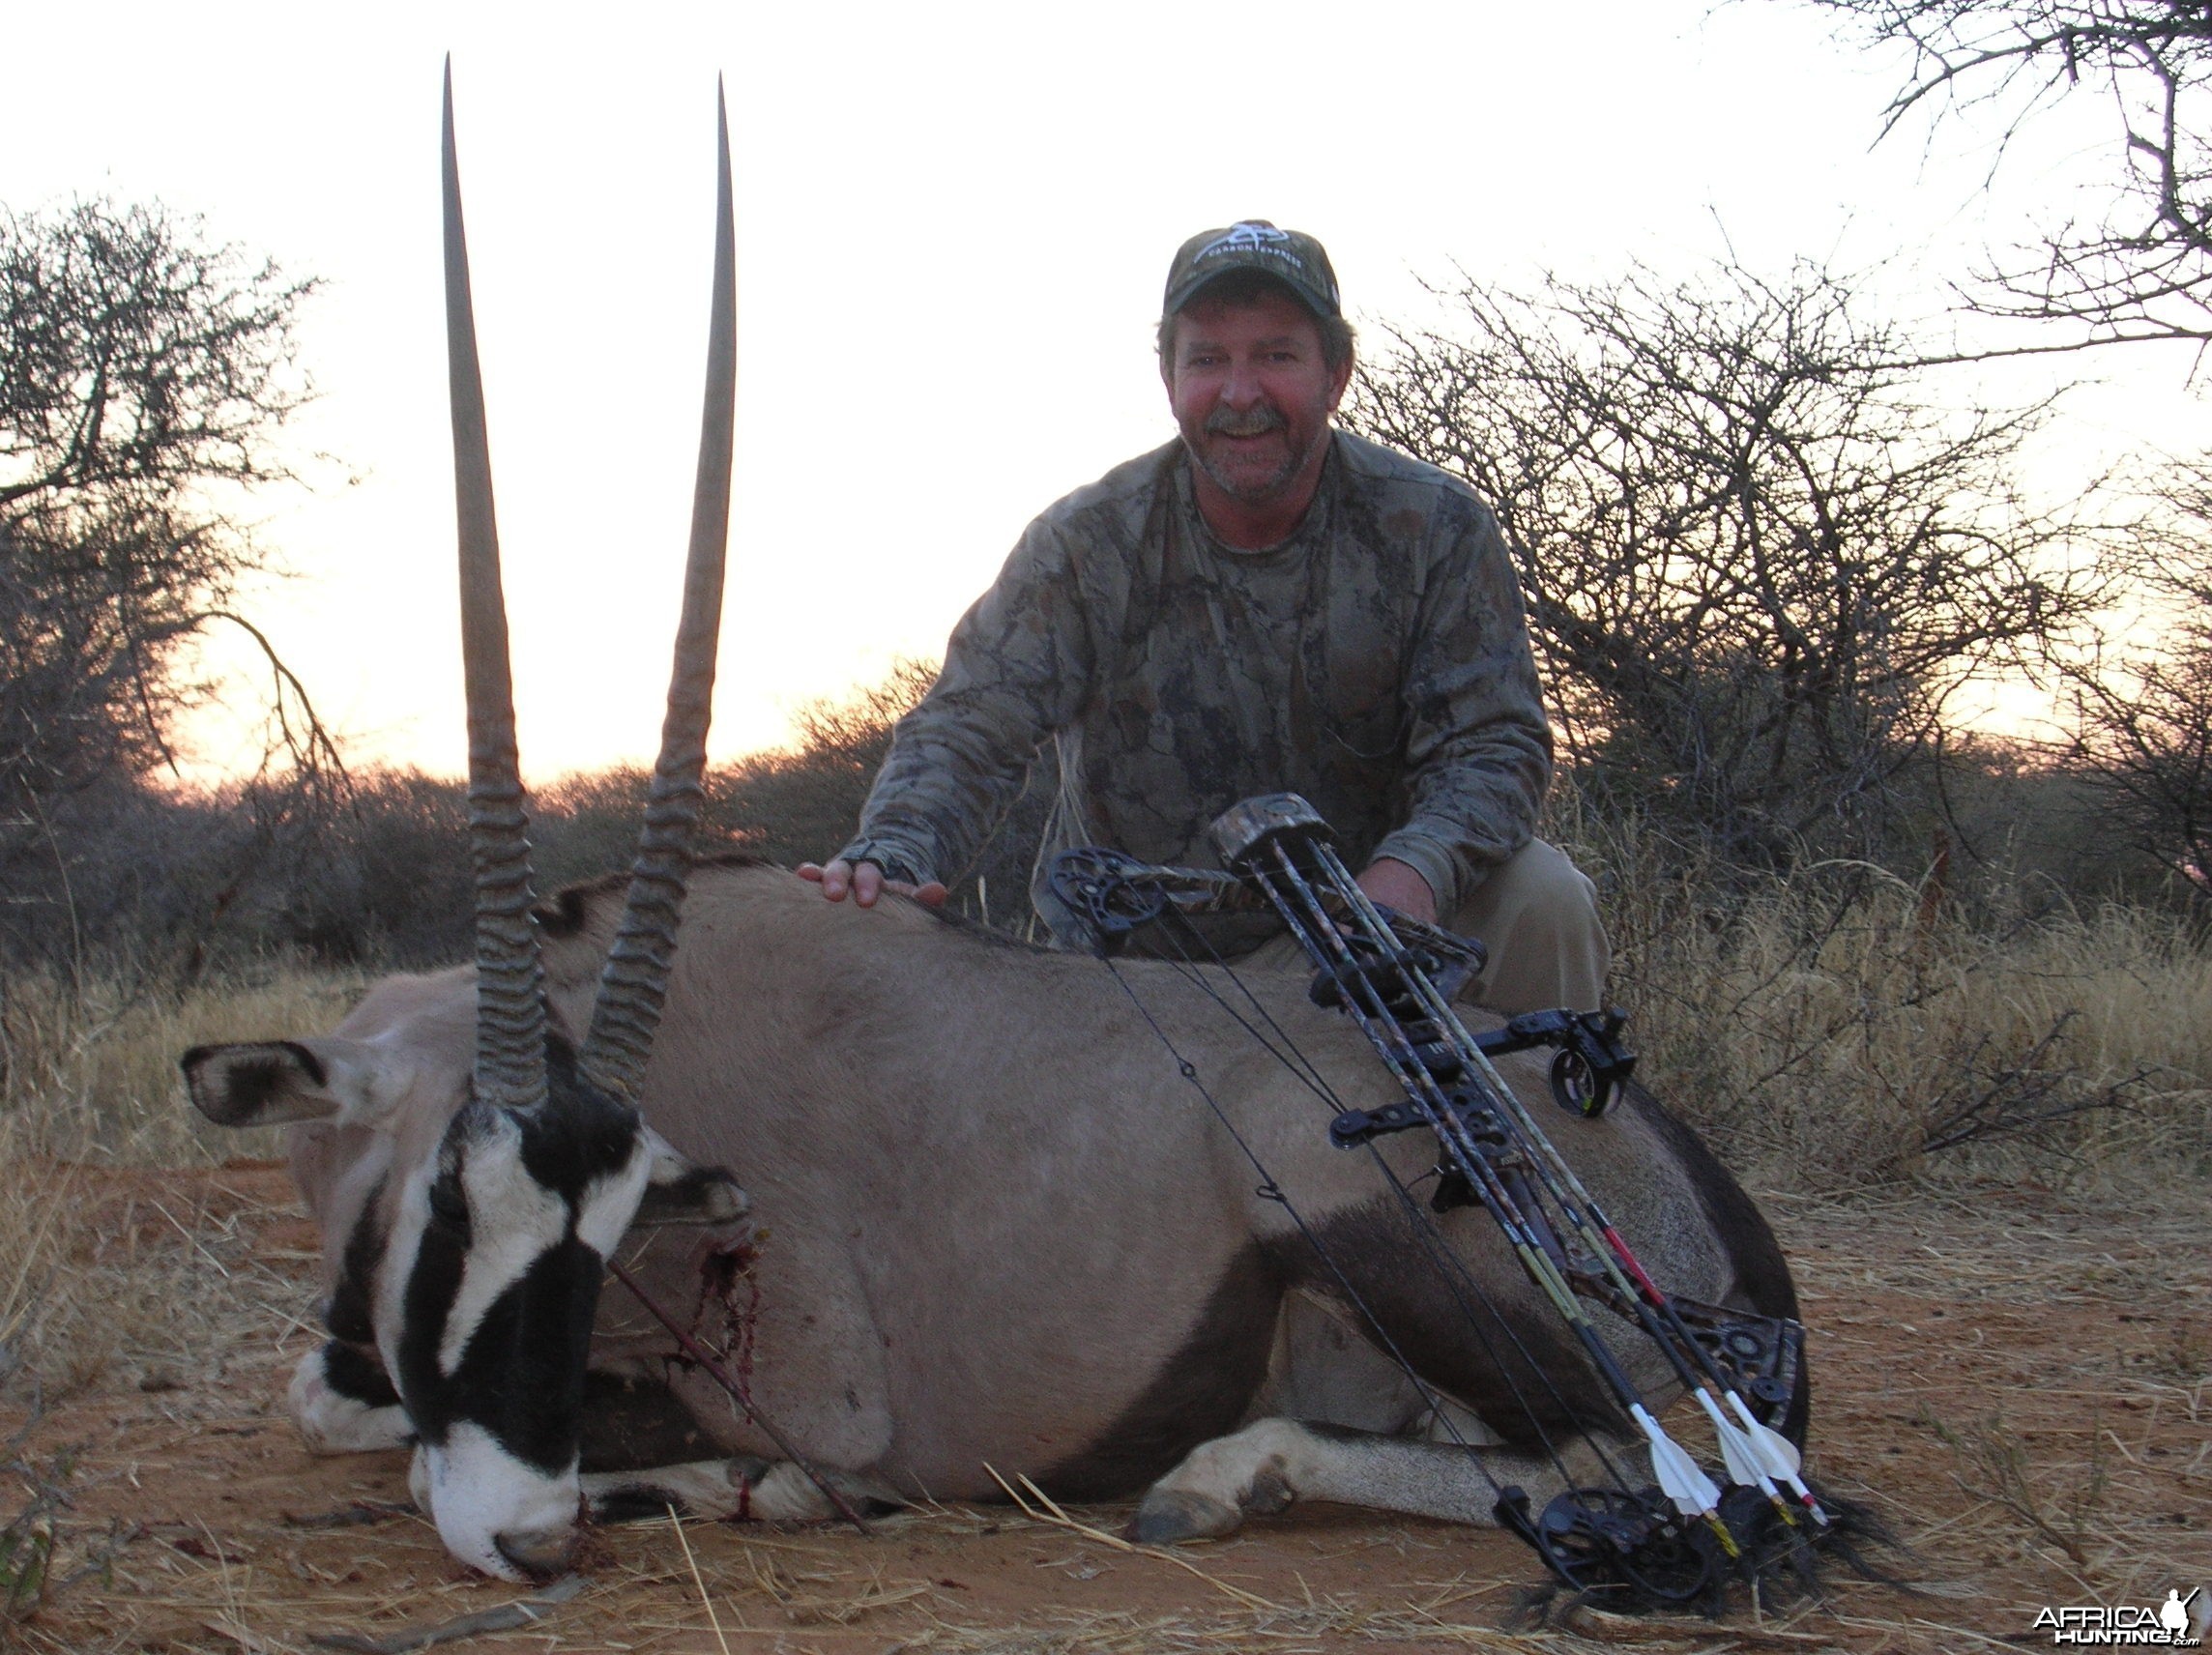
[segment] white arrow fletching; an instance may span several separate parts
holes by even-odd
[[[1708,1391],[1702,1386],[1694,1393],[1713,1425],[1729,1477],[1734,1484],[1757,1487],[1771,1496],[1776,1493],[1772,1478],[1764,1469],[1755,1446],[1742,1430],[1724,1416]]]
[[[1729,1395],[1730,1404],[1743,1423],[1749,1440],[1772,1478],[1788,1487],[1800,1497],[1819,1525],[1826,1527],[1830,1520],[1809,1488],[1800,1478],[1801,1457],[1795,1445],[1778,1432],[1762,1424],[1750,1414],[1742,1400],[1732,1390]]]
[[[1654,1473],[1663,1493],[1683,1516],[1700,1516],[1716,1511],[1721,1492],[1691,1456],[1663,1432],[1647,1410],[1640,1405],[1632,1405],[1631,1414],[1647,1437]]]
[[[1779,1480],[1795,1479],[1801,1469],[1801,1457],[1795,1445],[1778,1432],[1762,1424],[1752,1415],[1740,1398],[1732,1392],[1729,1399],[1768,1475]]]

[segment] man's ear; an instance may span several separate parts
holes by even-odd
[[[180,1061],[191,1101],[210,1121],[228,1127],[254,1127],[306,1120],[329,1120],[341,1125],[375,1125],[388,1116],[415,1078],[415,1065],[384,1050],[342,1038],[321,1038],[310,1042],[281,1041],[195,1046]]]
[[[732,1222],[749,1214],[750,1200],[726,1170],[716,1167],[701,1167],[685,1158],[649,1126],[645,1131],[648,1147],[654,1158],[645,1192],[631,1227],[676,1224],[713,1224]]]

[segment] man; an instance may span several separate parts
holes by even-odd
[[[1362,886],[1382,904],[1483,939],[1492,958],[1469,996],[1500,1011],[1600,1005],[1609,951],[1589,882],[1531,832],[1551,775],[1551,744],[1511,561],[1489,510],[1448,475],[1330,426],[1353,371],[1353,340],[1325,252],[1315,239],[1252,219],[1185,242],[1170,269],[1159,331],[1160,368],[1180,438],[1063,499],[1033,522],[992,587],[955,627],[937,685],[899,724],[855,837],[828,865],[800,868],[830,898],[871,906],[886,888],[936,905],[1008,806],[1043,740],[1056,742],[1061,780],[1043,853],[1095,843],[1154,862],[1213,867],[1206,826],[1237,798],[1280,790],[1302,793],[1332,825]],[[1255,941],[1225,927],[1215,937],[1228,951]],[[1295,947],[1283,936],[1269,949],[1290,960]]]

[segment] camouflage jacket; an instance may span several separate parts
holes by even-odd
[[[1550,778],[1552,749],[1514,571],[1494,517],[1460,481],[1382,447],[1338,431],[1314,504],[1291,539],[1262,552],[1228,549],[1203,523],[1180,440],[1127,463],[1051,507],[1031,524],[996,580],[952,631],[941,678],[899,725],[845,858],[875,860],[895,877],[958,878],[1014,798],[1043,740],[1056,742],[1061,781],[1042,853],[1091,843],[1169,865],[1216,867],[1206,827],[1237,798],[1284,789],[1303,794],[1335,828],[1351,867],[1388,855],[1420,871],[1447,917],[1495,865],[1528,842]]]

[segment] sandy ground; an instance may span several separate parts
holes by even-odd
[[[442,1648],[888,1655],[896,1650],[1057,1655],[1064,1651],[1330,1651],[1382,1644],[1404,1649],[1965,1650],[2051,1646],[2031,1625],[2044,1605],[2150,1603],[2212,1580],[2212,1217],[2200,1190],[2097,1205],[2023,1189],[1840,1205],[1769,1199],[1805,1293],[1816,1376],[1815,1469],[1874,1506],[1906,1544],[1885,1559],[1917,1592],[1838,1577],[1819,1601],[1704,1620],[1628,1621],[1536,1599],[1541,1570],[1510,1538],[1329,1508],[1301,1509],[1224,1542],[1168,1553],[1134,1550],[1005,1508],[931,1510],[883,1521],[873,1533],[661,1523],[600,1531],[573,1597],[515,1614],[519,1589],[464,1575],[408,1505],[402,1455],[318,1460],[305,1453],[281,1410],[284,1379],[307,1342],[313,1239],[278,1169],[242,1164],[207,1174],[85,1176],[73,1197],[97,1205],[102,1271],[163,1271],[175,1314],[123,1333],[113,1358],[37,1423],[23,1448],[35,1464],[70,1458],[54,1591],[15,1639],[33,1650],[284,1652],[364,1647],[486,1611],[519,1628],[453,1632]],[[1074,1522],[1113,1532],[1126,1509],[1077,1508]],[[0,1408],[0,1437],[24,1423],[20,1408]]]

